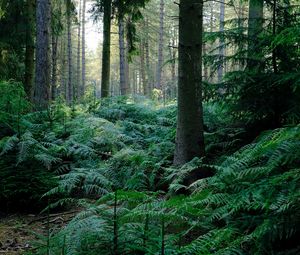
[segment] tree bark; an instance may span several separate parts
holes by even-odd
[[[250,0],[249,5],[248,29],[248,54],[247,69],[250,70],[257,70],[261,69],[261,55],[258,36],[263,30],[263,5],[264,1],[262,0]]]
[[[52,35],[52,69],[51,86],[51,99],[54,100],[56,99],[57,91],[57,55],[58,40],[58,36],[53,34]]]
[[[102,72],[101,93],[101,97],[104,98],[109,96],[110,78],[110,55],[111,33],[111,24],[112,0],[104,0],[103,29],[103,43],[102,64]]]
[[[125,34],[125,30],[123,17],[120,17],[118,21],[119,31],[119,47],[120,67],[120,87],[121,95],[123,95],[123,96],[128,94],[128,77],[126,74],[126,64],[127,60],[126,55]]]
[[[171,76],[172,86],[170,89],[170,96],[174,98],[177,96],[176,75],[176,63],[177,51],[176,47],[177,45],[176,38],[178,37],[176,28],[175,30],[174,28],[172,39],[171,55],[172,62],[171,65]]]
[[[224,68],[224,39],[223,35],[224,31],[225,13],[225,5],[224,0],[220,0],[220,22],[219,31],[221,34],[221,36],[219,40],[219,57],[218,76],[218,80],[219,84],[221,82],[223,78]]]
[[[81,69],[80,71],[81,65],[80,66],[81,58],[81,54],[80,56],[81,50],[81,0],[79,0],[78,5],[79,5],[78,22],[78,28],[77,41],[78,39],[77,46],[77,73],[77,83],[76,98],[79,99],[81,94],[82,94],[81,81]]]
[[[238,29],[239,33],[243,33],[244,17],[244,10],[245,6],[243,0],[239,0],[238,15]],[[237,69],[239,70],[243,70],[244,68],[244,61],[242,59],[238,62],[238,65]],[[244,50],[244,44],[239,44],[238,46],[238,50],[239,52],[243,52]]]
[[[26,42],[25,63],[25,91],[29,100],[32,100],[33,95],[34,79],[34,53],[35,49],[34,42],[34,29],[35,23],[34,19],[35,7],[35,0],[27,0],[26,5]]]
[[[146,79],[145,64],[145,49],[144,40],[143,38],[140,42],[140,71],[141,77],[140,77],[142,85],[143,94],[146,96],[150,94],[149,93]]]
[[[36,45],[36,66],[35,81],[34,102],[37,110],[43,110],[47,109],[49,102],[50,75],[50,69],[49,46],[49,35],[50,23],[51,9],[50,0],[37,0],[36,13],[37,34]]]
[[[67,88],[66,83],[67,85],[66,78],[66,39],[66,33],[64,32],[60,38],[60,67],[59,71],[60,79],[59,94],[62,95],[63,95],[64,99],[67,100]]]
[[[74,96],[73,89],[72,74],[73,76],[72,67],[72,44],[71,25],[71,0],[67,0],[67,27],[68,45],[68,92],[67,101],[70,105],[72,103],[74,99],[73,96]]]
[[[205,155],[203,121],[202,92],[202,42],[203,20],[203,0],[181,0],[179,8],[179,70],[178,93],[178,109],[177,124],[176,145],[174,159],[174,165],[182,165],[190,161],[195,157],[202,157]]]
[[[152,84],[152,79],[150,67],[150,58],[149,41],[149,22],[148,18],[146,18],[145,23],[145,28],[146,32],[145,39],[145,59],[146,63],[147,79],[147,89],[149,93],[149,96],[151,96],[152,90],[153,89]]]
[[[277,4],[277,0],[274,0],[273,2],[273,6],[272,23],[273,23],[272,32],[272,33],[275,38],[276,32],[276,12]],[[273,70],[275,74],[278,73],[277,62],[277,52],[276,47],[275,47],[272,52],[272,60]]]
[[[82,97],[85,93],[86,87],[86,72],[85,55],[85,23],[86,5],[86,0],[83,0],[82,5],[82,43],[82,78],[81,91],[81,95]]]
[[[158,55],[158,59],[156,77],[156,88],[161,90],[162,88],[161,80],[162,78],[163,57],[163,53],[164,35],[164,0],[160,0],[160,21],[159,36]]]

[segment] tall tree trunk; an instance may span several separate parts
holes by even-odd
[[[29,100],[32,100],[33,93],[34,77],[34,53],[35,49],[34,42],[34,29],[35,23],[34,19],[35,7],[35,0],[27,0],[26,3],[26,42],[25,63],[25,91]]]
[[[64,32],[60,38],[60,57],[61,55],[60,62],[60,67],[59,71],[60,75],[60,79],[59,94],[63,96],[65,100],[67,100],[66,85],[66,43],[66,33]]]
[[[136,95],[137,87],[137,73],[135,69],[133,67],[132,70],[132,80],[133,78],[132,87],[132,91],[133,95]]]
[[[119,44],[120,70],[120,87],[121,95],[127,95],[128,93],[128,76],[126,76],[126,61],[127,63],[126,54],[125,35],[125,30],[123,17],[120,17],[118,21],[119,31]]]
[[[238,15],[238,29],[239,33],[244,33],[243,27],[244,23],[244,11],[245,5],[243,1],[244,0],[239,0]],[[237,69],[239,70],[243,70],[244,66],[244,63],[242,59],[238,62],[238,66]],[[244,48],[244,44],[242,43],[241,42],[238,46],[238,50],[239,52],[243,52]]]
[[[263,30],[263,5],[264,1],[262,0],[250,0],[249,5],[248,29],[248,54],[247,69],[250,70],[257,70],[261,69],[262,65],[261,64],[261,53],[258,36]]]
[[[147,17],[145,20],[145,28],[146,32],[145,39],[145,59],[146,63],[147,79],[147,89],[149,92],[149,96],[151,96],[152,90],[152,83],[150,65],[150,58],[149,41],[149,21]]]
[[[273,3],[273,7],[272,22],[272,24],[273,22],[272,33],[275,38],[276,32],[276,12],[277,4],[277,0],[274,0]],[[276,47],[275,47],[272,52],[272,61],[273,69],[274,73],[278,73],[277,62],[277,52]]]
[[[74,99],[73,96],[73,89],[72,74],[73,76],[72,69],[72,44],[71,25],[71,0],[67,0],[67,26],[68,44],[68,88],[67,101],[70,105],[72,103]]]
[[[79,99],[82,92],[81,83],[81,69],[80,71],[81,65],[80,66],[81,58],[81,54],[80,56],[81,50],[81,0],[79,0],[78,3],[79,7],[78,20],[78,28],[77,41],[78,39],[77,46],[77,70],[76,75],[77,81],[76,83],[77,87],[76,94],[76,98]]]
[[[140,77],[142,85],[143,94],[146,96],[150,94],[149,93],[146,79],[145,64],[145,49],[144,40],[143,38],[140,42],[140,71],[141,77]]]
[[[219,30],[221,34],[221,36],[219,40],[219,60],[220,62],[218,68],[218,80],[219,84],[221,82],[223,78],[224,68],[224,43],[225,41],[223,36],[224,31],[225,13],[225,5],[224,0],[221,0],[220,3],[220,23]]]
[[[109,96],[110,74],[110,55],[111,33],[111,24],[112,0],[104,0],[104,5],[103,30],[103,43],[102,64],[102,72],[101,93],[101,97],[104,98]]]
[[[203,157],[205,153],[204,141],[203,124],[202,89],[202,42],[203,20],[203,0],[181,0],[179,8],[179,70],[178,93],[178,114],[177,123],[176,146],[174,160],[174,165],[182,165],[196,157]]]
[[[86,73],[85,56],[85,23],[86,5],[86,0],[83,0],[82,5],[82,43],[82,78],[81,76],[82,80],[81,89],[82,97],[85,93],[86,87]]]
[[[156,77],[156,88],[158,89],[162,89],[161,78],[162,80],[162,76],[163,58],[163,52],[164,34],[164,13],[165,15],[164,8],[164,0],[160,0],[160,21],[159,36],[158,55],[158,59]]]
[[[214,24],[214,3],[212,0],[210,3],[210,30],[209,30],[211,34],[213,32]],[[209,69],[209,81],[212,82],[214,81],[214,71],[212,66],[210,66]],[[208,50],[211,50],[211,46],[210,49]]]
[[[203,63],[203,77],[206,82],[208,81],[208,67],[206,63]],[[206,56],[207,52],[207,45],[205,41],[203,41],[202,55],[203,57]],[[203,28],[203,34],[205,31],[204,26]]]
[[[125,79],[127,82],[127,93],[129,94],[131,93],[131,89],[130,85],[129,80],[130,73],[129,75],[130,70],[129,55],[129,40],[128,33],[126,33],[125,39],[126,37],[125,44]],[[128,20],[127,22],[129,22]]]
[[[51,86],[51,99],[54,100],[56,99],[57,91],[56,92],[57,88],[57,54],[58,40],[58,36],[54,34],[52,34],[52,69]]]
[[[37,36],[36,39],[36,66],[35,81],[34,102],[37,110],[42,110],[47,109],[49,102],[50,75],[50,69],[49,46],[49,35],[50,25],[51,7],[50,0],[37,0],[36,11]]]
[[[175,98],[177,93],[176,78],[176,62],[177,50],[176,48],[177,44],[176,39],[178,35],[177,34],[177,30],[175,29],[174,28],[172,40],[171,55],[172,60],[171,67],[171,76],[172,86],[170,89],[170,96],[174,98]]]

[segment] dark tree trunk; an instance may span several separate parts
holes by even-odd
[[[158,89],[162,89],[162,85],[161,83],[162,77],[163,59],[163,53],[164,35],[164,0],[160,0],[160,21],[159,36],[158,55],[158,59],[156,77],[156,88]]]
[[[177,36],[177,30],[174,29],[172,40],[172,46],[170,50],[172,62],[171,63],[171,76],[172,86],[170,89],[170,96],[174,98],[177,96],[177,88],[176,83],[177,85],[176,78],[176,64],[177,50],[176,48],[177,44],[176,40]]]
[[[146,79],[145,64],[145,48],[144,39],[142,39],[140,43],[140,71],[141,77],[140,77],[142,85],[143,93],[145,96],[149,95],[149,93]]]
[[[224,31],[225,13],[225,5],[224,0],[221,0],[220,3],[220,25],[219,30],[221,33],[220,41],[219,46],[219,60],[220,62],[218,68],[218,80],[219,84],[221,82],[223,78],[224,68],[224,39],[223,35]]]
[[[56,99],[57,91],[56,92],[57,88],[57,54],[58,40],[58,36],[52,34],[52,69],[51,86],[51,99],[54,100]]]
[[[78,22],[78,28],[77,41],[78,39],[77,46],[77,68],[76,75],[77,81],[76,83],[77,87],[76,94],[76,98],[78,99],[80,98],[82,93],[81,78],[81,69],[80,71],[81,66],[80,62],[81,62],[81,25],[81,0],[79,0],[79,5]]]
[[[179,10],[179,70],[178,93],[178,109],[177,128],[176,145],[174,161],[174,165],[182,165],[196,157],[202,157],[205,153],[203,127],[202,87],[202,42],[203,20],[203,0],[181,0]]]
[[[67,94],[66,93],[66,35],[64,32],[63,34],[60,38],[60,56],[61,54],[60,63],[60,70],[59,68],[60,79],[59,94],[63,96],[66,101]]]
[[[110,55],[111,33],[111,24],[112,0],[104,0],[104,7],[103,28],[103,43],[102,64],[102,72],[101,93],[101,97],[104,98],[109,96],[110,76]]]
[[[86,87],[86,73],[85,56],[85,24],[86,0],[83,0],[82,7],[82,43],[82,78],[81,76],[82,80],[81,89],[82,96],[84,95]]]
[[[70,105],[73,102],[74,98],[73,99],[74,95],[72,77],[73,74],[72,69],[72,43],[71,26],[72,22],[71,21],[71,0],[67,0],[67,27],[68,45],[68,88],[67,101]]]
[[[29,100],[32,100],[33,95],[34,75],[34,53],[35,49],[34,42],[34,29],[35,23],[34,19],[35,7],[35,0],[27,0],[26,5],[26,42],[25,63],[25,91]]]
[[[244,20],[244,11],[245,5],[243,1],[244,0],[239,0],[238,15],[238,29],[241,34],[243,32]],[[244,66],[244,61],[241,59],[238,64],[238,70],[243,70]],[[238,50],[239,52],[243,52],[244,50],[244,44],[240,43],[238,46]]]
[[[250,0],[249,5],[248,31],[248,54],[247,69],[250,70],[257,70],[261,69],[261,53],[258,36],[263,30],[263,5],[264,1],[262,0]]]
[[[148,35],[149,27],[149,21],[147,18],[145,21],[145,28],[146,32],[145,39],[145,60],[146,64],[147,80],[147,89],[149,92],[149,96],[151,96],[152,90],[152,79],[150,67],[150,58],[149,41],[149,33]]]
[[[37,34],[36,43],[36,68],[35,81],[34,102],[37,110],[42,110],[47,109],[49,102],[50,75],[49,41],[50,18],[51,14],[51,9],[50,0],[37,0],[36,13]]]
[[[273,13],[272,22],[273,24],[272,31],[274,38],[276,34],[276,12],[277,4],[277,0],[274,0],[273,3]],[[275,47],[272,52],[272,61],[273,69],[274,73],[278,73],[277,62],[277,51],[276,47]]]
[[[120,17],[118,22],[119,30],[119,46],[120,66],[120,87],[121,95],[127,95],[128,93],[128,85],[129,87],[128,81],[128,77],[126,74],[126,68],[127,60],[126,53],[125,36],[125,32],[124,21],[122,17]]]

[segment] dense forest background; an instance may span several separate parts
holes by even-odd
[[[300,8],[299,0],[180,0],[176,1],[166,0],[0,0],[0,254],[80,254],[85,255],[101,254],[126,255],[150,254],[291,255],[300,254],[299,236],[300,224]]]

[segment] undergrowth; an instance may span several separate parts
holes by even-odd
[[[30,104],[21,99],[9,102],[9,111],[0,108],[0,120],[3,127],[0,139],[0,201],[4,208],[26,208],[34,203],[38,209],[47,207],[43,212],[68,205],[79,207],[81,211],[70,223],[59,231],[50,231],[47,237],[39,237],[34,254],[211,254],[298,254],[300,250],[297,240],[299,233],[299,189],[300,127],[296,125],[265,132],[250,144],[243,146],[244,129],[228,113],[226,105],[207,103],[204,108],[207,158],[195,159],[180,168],[172,167],[176,125],[176,108],[174,104],[164,106],[137,98],[115,98],[76,106],[72,109],[58,101],[46,112],[29,113]],[[195,169],[212,169],[214,176],[199,180],[185,188],[181,181]],[[189,191],[189,195],[177,195],[183,188]],[[26,104],[28,111],[22,110]],[[16,83],[14,89],[20,89]]]

